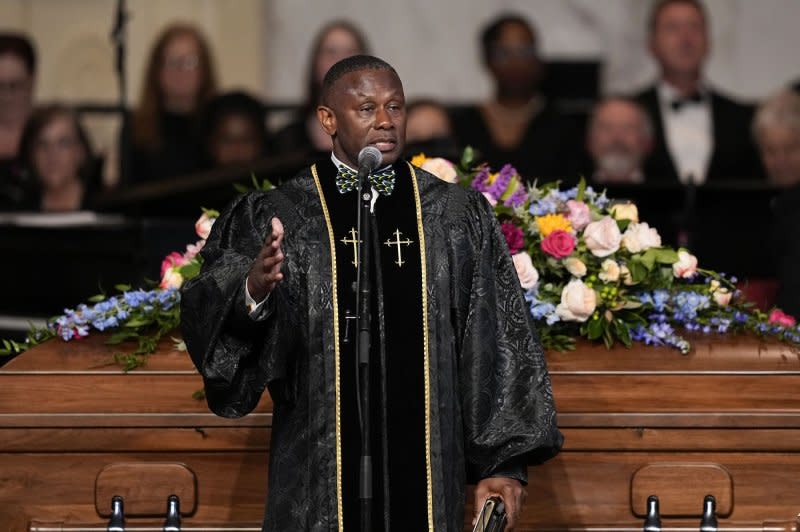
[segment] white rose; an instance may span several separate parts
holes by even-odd
[[[214,222],[216,218],[211,218],[204,212],[196,222],[195,225],[195,229],[198,236],[202,239],[207,239],[209,235]]]
[[[654,247],[661,247],[661,238],[656,229],[651,227],[646,223],[631,223],[628,227],[622,237],[622,245],[632,253],[638,253]]]
[[[596,292],[578,279],[573,279],[562,289],[561,302],[556,308],[557,315],[564,321],[573,321],[584,322],[591,316],[596,307]]]
[[[584,231],[583,236],[585,243],[592,254],[598,257],[605,257],[612,254],[618,250],[621,242],[621,234],[616,221],[608,215],[601,219],[601,220],[588,224]]]
[[[539,277],[539,273],[538,272],[532,263],[532,260],[529,254],[525,252],[521,252],[512,256],[513,262],[522,287],[526,290],[532,289],[538,283]]]
[[[586,265],[579,259],[574,257],[569,257],[563,262],[568,272],[575,277],[580,278],[586,275],[587,271]]]
[[[183,277],[177,270],[173,268],[169,268],[165,273],[162,279],[159,287],[165,289],[172,288],[179,289],[183,283]]]
[[[731,291],[726,288],[720,288],[717,290],[713,291],[713,298],[716,303],[721,307],[725,307],[729,305],[733,295]]]
[[[616,220],[629,220],[634,223],[638,223],[639,220],[638,215],[638,210],[635,204],[631,203],[626,203],[622,204],[617,204],[611,207],[611,213]]]
[[[458,175],[453,164],[449,161],[443,158],[430,158],[425,161],[421,167],[423,169],[443,180],[452,183],[456,183],[458,180]]]
[[[619,280],[620,276],[621,270],[618,264],[614,260],[610,259],[606,259],[601,265],[601,270],[599,274],[600,279],[605,282],[615,282]]]
[[[684,250],[678,250],[678,261],[672,265],[674,276],[678,278],[691,278],[696,273],[698,261],[695,256]]]

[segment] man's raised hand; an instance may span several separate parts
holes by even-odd
[[[272,231],[265,240],[260,251],[249,272],[247,280],[247,286],[250,296],[257,302],[263,301],[279,282],[284,278],[280,270],[284,259],[284,255],[281,249],[284,233],[284,228],[279,218],[275,217],[272,220]]]

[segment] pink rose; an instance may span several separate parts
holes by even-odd
[[[161,266],[161,277],[163,278],[166,273],[170,269],[174,267],[179,267],[185,265],[188,261],[184,257],[184,256],[177,252],[172,252],[163,259]]]
[[[616,221],[612,218],[607,216],[598,221],[592,222],[587,225],[584,231],[583,236],[587,247],[594,256],[601,257],[606,257],[616,252],[620,246],[622,236]]]
[[[595,310],[597,297],[596,292],[578,279],[573,279],[563,288],[561,298],[561,303],[557,306],[556,311],[557,315],[564,321],[584,322],[590,317]]]
[[[443,158],[429,158],[422,164],[421,168],[431,173],[442,180],[452,183],[458,183],[458,175],[453,163]]]
[[[678,250],[678,261],[672,265],[674,276],[677,278],[690,278],[694,276],[697,270],[698,261],[695,256],[684,250]]]
[[[164,276],[163,276],[160,284],[160,288],[164,289],[173,288],[180,288],[184,280],[182,276],[176,269],[171,268],[166,271]]]
[[[728,306],[730,303],[733,295],[731,291],[726,288],[720,288],[715,291],[712,294],[713,299],[719,306],[724,307]]]
[[[483,195],[487,200],[492,207],[495,207],[497,204],[497,199],[493,196],[487,192],[482,192]]]
[[[200,240],[195,244],[188,244],[186,248],[186,252],[185,252],[183,257],[188,261],[193,260],[202,249],[205,244],[205,240]]]
[[[569,210],[567,217],[575,231],[580,231],[590,223],[591,219],[589,207],[584,202],[573,200],[568,200],[566,204]]]
[[[524,290],[529,290],[535,287],[539,279],[539,274],[532,262],[531,256],[524,252],[513,255],[512,259],[521,285]]]
[[[796,325],[796,321],[794,317],[790,315],[786,314],[779,309],[773,309],[769,315],[768,319],[769,323],[780,325],[784,327],[792,327]]]
[[[500,228],[506,240],[511,255],[514,255],[518,253],[523,249],[525,244],[523,231],[512,223],[510,222],[505,222],[501,224]]]
[[[210,233],[213,224],[215,219],[208,216],[208,214],[204,212],[196,222],[195,225],[195,229],[198,236],[202,239],[207,239]]]
[[[541,246],[542,250],[555,258],[560,259],[568,256],[575,250],[575,239],[573,235],[563,230],[556,230],[551,233],[542,241]]]

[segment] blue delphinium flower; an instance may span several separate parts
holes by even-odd
[[[553,214],[557,212],[557,203],[552,199],[547,197],[531,203],[529,210],[530,213],[535,216],[543,216],[549,214]]]

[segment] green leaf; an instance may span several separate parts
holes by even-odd
[[[638,260],[634,259],[628,263],[628,267],[631,274],[632,281],[635,283],[640,283],[646,279],[648,272],[647,268]]]
[[[581,176],[577,189],[576,201],[583,202],[584,200],[585,192],[587,184],[585,178]]]
[[[588,322],[587,327],[587,338],[590,340],[595,340],[601,337],[604,331],[604,327],[603,320],[599,318],[595,319],[592,319]]]
[[[88,300],[89,302],[94,303],[98,303],[103,301],[107,298],[105,297],[107,296],[100,294],[92,296]]]
[[[192,394],[192,398],[196,400],[204,400],[206,396],[204,388],[200,388],[202,389],[197,390]]]
[[[614,320],[614,332],[616,337],[627,347],[631,347],[632,341],[631,342],[630,331],[629,326],[621,319],[618,318]]]
[[[210,218],[217,218],[220,216],[220,212],[217,210],[204,207],[201,207],[202,212],[208,216]]]
[[[612,348],[614,344],[614,340],[610,329],[606,328],[603,334],[603,340],[605,345],[607,349],[611,349]]]
[[[200,263],[196,261],[190,261],[190,262],[180,267],[178,271],[185,280],[191,279],[199,275],[201,267]]]
[[[131,290],[131,285],[127,284],[118,284],[114,287],[117,291],[122,292],[126,292]]]
[[[670,248],[660,248],[654,250],[655,259],[658,263],[672,265],[678,261],[678,256],[677,252]]]
[[[646,267],[648,271],[652,271],[655,264],[656,258],[656,250],[652,248],[647,250],[644,254],[640,256],[640,262]]]
[[[470,169],[471,169],[474,162],[474,156],[475,158],[474,149],[470,146],[466,146],[463,152],[460,163],[461,168],[468,171]]]
[[[631,221],[630,219],[625,219],[621,220],[616,220],[620,232],[624,232],[627,228],[630,225]]]
[[[131,328],[135,328],[142,327],[148,325],[152,323],[152,319],[148,318],[140,317],[135,317],[125,322],[125,327]]]
[[[234,183],[233,187],[234,187],[235,191],[241,194],[245,194],[251,190],[246,186],[238,183]]]
[[[137,333],[134,331],[123,329],[121,329],[110,336],[106,343],[110,345],[116,345],[125,341],[126,340],[136,337]]]

